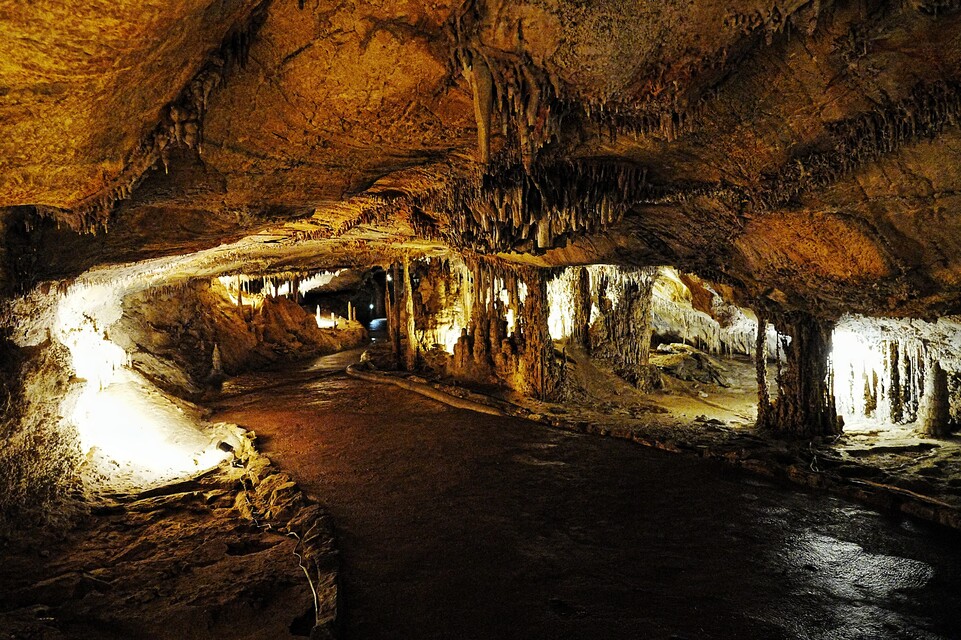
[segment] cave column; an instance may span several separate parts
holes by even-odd
[[[371,278],[372,299],[371,301],[374,305],[372,312],[372,318],[383,318],[387,317],[389,307],[384,307],[387,300],[385,291],[386,286],[382,288],[380,282],[375,278]]]
[[[779,387],[778,397],[767,407],[758,409],[759,425],[787,435],[806,438],[837,434],[841,429],[829,376],[829,359],[832,345],[831,339],[834,323],[799,312],[784,313],[778,317],[778,326],[791,336],[791,341],[785,348],[785,364],[778,381]]]
[[[488,268],[479,264],[473,268],[474,278],[474,285],[472,291],[472,304],[471,321],[473,340],[473,359],[475,364],[480,367],[487,367],[490,361],[489,327],[490,319],[488,313],[487,298],[490,286]]]
[[[391,331],[390,335],[392,347],[392,353],[399,366],[402,354],[401,347],[401,320],[400,291],[400,266],[398,262],[394,262],[392,266],[392,272],[393,288],[394,294],[389,307],[390,316],[389,323]]]
[[[591,286],[589,269],[583,267],[577,267],[577,273],[574,281],[572,294],[573,300],[572,339],[585,348],[589,347],[589,331],[592,302],[591,297]]]
[[[641,389],[656,388],[660,382],[659,373],[649,365],[649,354],[652,325],[651,313],[654,277],[643,269],[631,272],[618,272],[611,275],[602,275],[597,284],[597,297],[600,319],[591,327],[589,345],[591,355],[611,361],[616,373]]]
[[[413,296],[413,286],[411,276],[410,261],[409,256],[405,255],[403,263],[404,300],[405,331],[407,338],[406,348],[404,352],[404,361],[405,367],[408,371],[412,371],[415,367],[417,358],[417,348],[415,334],[415,312]]]
[[[548,399],[553,393],[559,381],[559,375],[554,359],[554,346],[550,335],[548,319],[549,311],[546,274],[536,269],[528,269],[523,275],[528,292],[522,307],[523,333],[523,351],[524,371],[530,391],[539,399]]]
[[[888,342],[888,356],[887,360],[889,384],[888,389],[888,394],[890,417],[891,422],[896,423],[900,423],[903,419],[903,409],[899,355],[900,349],[898,340]]]
[[[8,247],[9,243],[7,236],[9,225],[8,220],[11,216],[0,213],[0,297],[8,295],[12,292],[14,285],[12,264],[7,263],[10,259]]]
[[[758,312],[757,332],[754,352],[758,400],[758,410],[757,423],[761,425],[768,424],[770,420],[771,404],[767,381],[767,358],[766,345],[767,323],[765,318]]]

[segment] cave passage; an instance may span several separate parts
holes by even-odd
[[[961,634],[961,549],[957,534],[876,512],[835,497],[798,493],[714,463],[665,454],[618,441],[550,429],[521,420],[489,416],[451,408],[391,386],[368,384],[340,373],[359,350],[325,357],[307,365],[269,374],[275,384],[263,391],[264,376],[240,377],[213,416],[257,431],[259,446],[327,505],[337,524],[338,543],[343,553],[341,621],[345,638],[875,638],[953,638]]]

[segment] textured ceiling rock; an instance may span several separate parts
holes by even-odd
[[[295,2],[274,2],[250,54],[250,63],[212,98],[205,124],[204,162],[226,178],[226,205],[234,207],[253,204],[314,205],[337,201],[366,188],[383,175],[467,148],[474,140],[471,98],[462,90],[448,90],[444,23],[450,7],[435,2],[310,3],[301,11]]]
[[[234,25],[247,18],[254,3],[250,0],[99,1],[79,3],[8,3],[0,9],[0,177],[0,205],[39,204],[71,209],[102,190],[131,164],[148,131],[157,125],[163,105],[173,100]]]
[[[920,316],[961,311],[961,1],[943,0],[874,2],[830,0],[630,1],[323,2],[318,0],[269,0],[261,5],[236,0],[219,3],[87,5],[66,16],[31,4],[0,10],[0,164],[0,206],[30,205],[48,221],[32,220],[26,209],[6,213],[6,271],[26,280],[69,275],[93,264],[199,250],[255,232],[249,256],[262,250],[269,264],[338,266],[397,255],[398,247],[492,253],[511,261],[549,266],[595,262],[674,265],[729,284],[746,298],[836,315],[844,311]],[[56,229],[57,223],[93,227],[109,222],[110,233],[93,237]]]

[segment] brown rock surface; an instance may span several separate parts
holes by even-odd
[[[269,228],[271,233],[248,240],[254,255],[268,242],[315,243],[312,266],[341,264],[359,250],[375,263],[396,256],[397,243],[418,237],[464,249],[512,246],[508,259],[550,265],[605,261],[636,265],[668,263],[731,283],[743,293],[832,316],[845,310],[898,315],[926,315],[956,311],[960,269],[953,213],[961,183],[957,123],[961,108],[961,16],[955,1],[869,5],[845,2],[656,3],[643,1],[511,3],[473,0],[460,5],[426,2],[340,3],[296,2],[148,5],[89,5],[67,19],[54,9],[19,4],[0,15],[2,205],[39,207],[6,211],[6,284],[71,275],[99,262],[191,251]],[[548,211],[529,199],[509,209],[503,178],[523,164],[542,193],[560,189],[568,200],[611,206],[611,217],[584,222],[558,221],[523,240]],[[107,222],[117,236],[75,236],[36,216],[87,227]],[[600,168],[592,182],[565,178],[563,163],[576,158]],[[491,145],[491,165],[477,167],[478,143]],[[633,184],[608,187],[627,163]],[[515,219],[509,230],[490,218],[502,214]],[[66,256],[50,245],[64,242],[72,249]],[[111,215],[98,208],[120,198]],[[550,249],[538,259],[525,255],[533,249]]]

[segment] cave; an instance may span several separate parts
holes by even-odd
[[[10,638],[341,638],[925,638],[961,638],[961,336],[961,3],[956,0],[603,0],[328,3],[321,0],[120,0],[110,3],[12,3],[0,10],[0,633]]]

